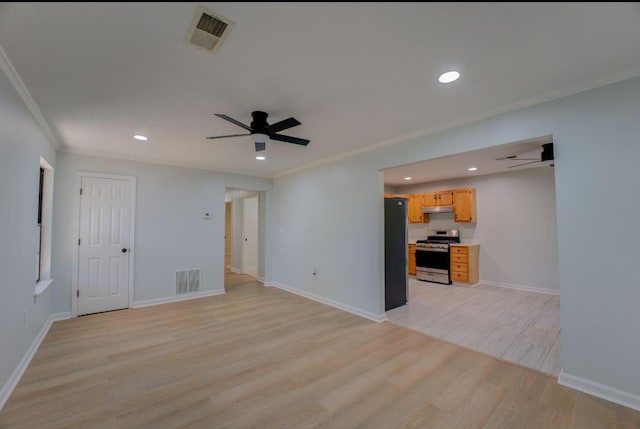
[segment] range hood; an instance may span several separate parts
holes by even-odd
[[[438,213],[453,212],[453,206],[451,205],[449,206],[441,206],[427,207],[423,207],[421,210],[422,213]]]

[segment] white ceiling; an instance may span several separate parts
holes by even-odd
[[[0,43],[66,150],[238,172],[267,177],[340,155],[427,132],[640,74],[640,7],[633,3],[279,3],[204,3],[207,7],[237,23],[219,52],[213,55],[183,43],[198,3],[10,3],[0,4]],[[268,143],[266,163],[255,161],[253,144],[245,137],[206,141],[205,136],[243,132],[240,128],[212,115],[221,112],[248,124],[252,110],[267,110],[271,123],[293,115],[303,124],[284,133],[312,140],[307,148],[281,142]],[[459,82],[446,86],[437,83],[438,74],[453,68],[463,74]],[[147,134],[151,141],[139,144],[130,137],[135,133]]]
[[[459,178],[465,178],[482,175],[514,171],[516,169],[523,169],[544,167],[549,168],[549,163],[538,162],[525,165],[520,165],[530,162],[529,159],[541,160],[542,144],[552,142],[552,136],[545,136],[525,141],[495,146],[489,148],[467,152],[455,155],[388,169],[384,171],[384,184],[390,186],[408,186],[423,183],[427,183]],[[516,159],[496,159],[515,155]],[[477,167],[476,171],[468,171],[468,167]],[[405,177],[411,177],[410,181],[404,180]]]

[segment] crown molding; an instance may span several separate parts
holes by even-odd
[[[91,150],[73,148],[66,146],[59,149],[59,153],[66,153],[78,155],[96,157],[117,160],[121,160],[176,167],[194,169],[223,174],[227,174],[248,177],[256,177],[256,178],[272,180],[272,176],[266,175],[251,174],[241,171],[218,169],[190,163],[182,163],[140,156],[135,156],[115,154]]]
[[[5,52],[0,44],[0,67],[15,88],[25,104],[42,130],[49,142],[58,150],[62,147],[58,139],[53,132],[27,88]]]

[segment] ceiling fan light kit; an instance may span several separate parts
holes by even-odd
[[[250,132],[248,133],[206,137],[209,139],[213,139],[243,136],[250,136],[254,143],[256,152],[260,152],[265,150],[267,141],[280,141],[305,146],[310,142],[310,140],[279,134],[279,132],[302,124],[293,117],[269,125],[267,121],[268,113],[261,111],[255,111],[251,113],[253,119],[249,126],[235,119],[223,114],[215,114],[215,115],[232,123]]]

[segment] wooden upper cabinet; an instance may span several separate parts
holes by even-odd
[[[422,208],[422,194],[410,194],[408,202],[408,213],[409,223],[423,223],[423,214],[421,210]]]
[[[425,207],[434,207],[438,205],[437,195],[434,191],[429,193],[423,193],[422,196],[422,206]]]
[[[475,189],[460,189],[453,191],[454,219],[455,222],[476,222],[476,210],[475,205],[476,200],[475,195]]]
[[[430,192],[422,194],[422,206],[425,207],[450,206],[453,205],[453,191],[442,191],[438,192]]]
[[[454,196],[453,191],[444,191],[440,192],[437,192],[436,194],[438,202],[437,203],[438,206],[449,206],[454,204]]]

